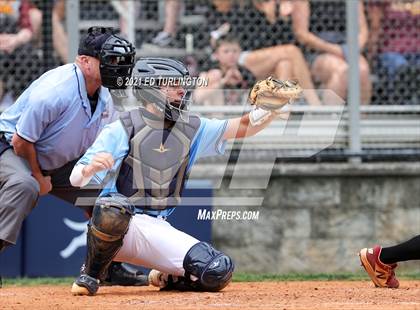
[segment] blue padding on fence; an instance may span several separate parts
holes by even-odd
[[[25,222],[21,234],[20,241],[16,246],[8,248],[4,253],[0,254],[0,275],[7,277],[25,276],[34,277],[40,277],[49,276],[53,277],[68,276],[76,276],[86,254],[86,229],[87,219],[82,210],[50,195],[41,198],[39,202]],[[173,226],[191,235],[200,240],[211,242],[211,221],[197,221],[198,209],[204,209],[211,210],[211,201],[212,191],[209,187],[204,189],[201,182],[198,189],[193,184],[185,192],[184,197],[203,197],[204,201],[200,206],[179,206],[168,219]]]
[[[22,248],[23,246],[22,237],[20,236],[15,246],[8,247],[5,251],[0,254],[0,275],[6,277],[15,277],[20,276],[23,272],[23,261]]]

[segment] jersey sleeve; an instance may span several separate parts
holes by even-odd
[[[97,184],[102,184],[109,173],[110,174],[116,176],[119,168],[129,149],[129,143],[127,134],[119,119],[117,121],[105,126],[98,136],[93,144],[79,160],[76,165],[76,166],[80,164],[87,165],[91,162],[94,156],[98,153],[111,153],[114,160],[114,165],[111,170],[104,170],[94,175],[92,181]]]
[[[19,136],[28,141],[34,143],[39,140],[44,130],[49,124],[57,119],[61,113],[64,107],[60,98],[54,91],[49,92],[43,91],[32,91],[28,100],[29,103],[23,111],[16,125],[16,132]]]
[[[194,138],[192,145],[192,152],[195,159],[199,159],[199,158],[217,155],[223,155],[225,151],[226,144],[226,140],[223,139],[223,135],[226,129],[228,120],[209,119],[205,118],[201,118],[200,126]]]

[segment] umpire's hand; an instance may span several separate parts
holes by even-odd
[[[41,175],[37,176],[34,175],[34,177],[37,181],[39,183],[40,189],[39,194],[40,196],[48,194],[52,189],[51,178],[50,176],[45,176]]]

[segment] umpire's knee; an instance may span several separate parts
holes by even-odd
[[[37,200],[39,193],[40,188],[38,183],[33,177],[28,175],[23,176],[17,176],[9,181],[5,186],[5,190],[12,192],[16,198],[16,204],[19,204],[19,208],[24,209],[23,211],[28,214],[32,209]]]
[[[199,289],[205,291],[220,291],[230,283],[234,269],[234,264],[232,259],[227,255],[215,249],[207,243],[203,242],[199,242],[189,250],[184,260],[184,267],[186,276],[191,276],[198,277]]]

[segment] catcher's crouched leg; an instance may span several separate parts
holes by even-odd
[[[92,217],[88,225],[87,242],[87,250],[88,250],[84,273],[79,276],[74,283],[71,291],[75,295],[93,295],[97,292],[99,285],[99,281],[103,281],[107,275],[107,270],[116,254],[122,246],[124,237],[128,229],[131,218],[134,213],[134,208],[131,204],[128,198],[117,193],[98,198],[94,206]]]
[[[185,272],[185,277],[175,277],[168,275],[167,284],[162,290],[201,291],[214,292],[219,291],[226,287],[230,282],[234,271],[234,264],[231,258],[225,254],[213,248],[210,244],[203,242],[199,242],[192,247],[187,253],[184,259],[183,265]]]

